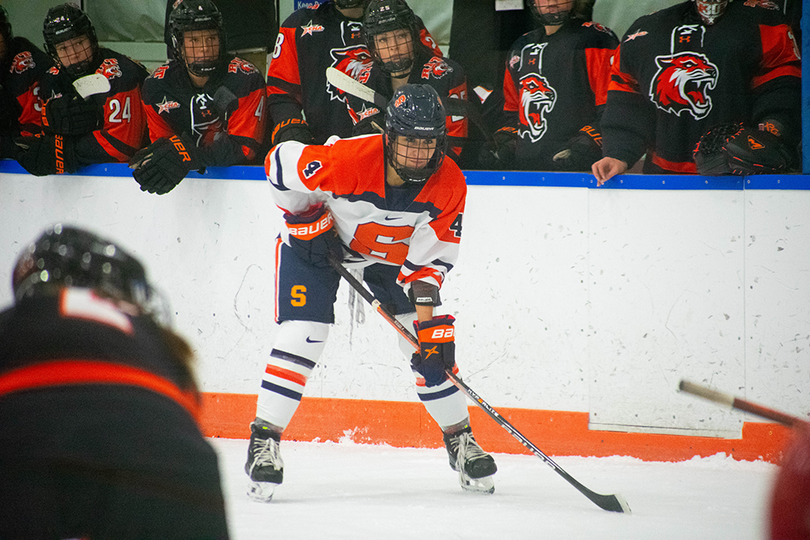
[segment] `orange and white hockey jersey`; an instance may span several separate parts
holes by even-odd
[[[441,287],[446,274],[456,263],[461,235],[463,213],[466,197],[466,183],[462,172],[452,159],[446,158],[439,169],[423,185],[395,187],[387,186],[382,134],[345,139],[331,138],[326,145],[306,145],[293,141],[278,144],[265,160],[265,170],[277,205],[285,212],[295,214],[304,212],[313,205],[323,203],[330,209],[338,235],[350,253],[347,263],[362,266],[378,263],[400,266],[398,281],[408,292],[411,282],[419,280]]]

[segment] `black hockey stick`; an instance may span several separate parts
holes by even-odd
[[[457,376],[450,370],[445,370],[446,374],[451,381],[455,385],[519,442],[553,469],[568,482],[595,504],[604,510],[622,513],[630,513],[631,511],[624,497],[619,494],[604,495],[593,492],[575,479],[532,443]],[[337,259],[330,255],[329,261],[333,268],[390,324],[418,351],[419,347],[417,338],[394,317],[385,310],[380,303]]]
[[[681,380],[679,384],[679,390],[685,392],[698,396],[717,403],[726,405],[731,408],[745,411],[767,419],[773,420],[788,427],[796,427],[807,423],[803,419],[762,406],[749,401],[726,394],[686,380]]]

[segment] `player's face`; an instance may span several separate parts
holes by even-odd
[[[410,169],[422,169],[427,166],[434,154],[437,146],[437,139],[426,139],[397,135],[394,147],[394,158],[399,165]]]
[[[571,10],[573,6],[573,0],[535,0],[535,5],[540,13],[547,14]]]
[[[78,36],[57,44],[54,47],[60,62],[63,66],[68,67],[80,64],[92,60],[93,54],[92,46],[89,37],[85,36]]]
[[[413,45],[411,33],[406,29],[400,29],[382,33],[374,36],[374,45],[378,53],[383,64],[390,63],[396,63],[413,58]]]
[[[186,62],[190,63],[210,61],[214,61],[219,58],[219,53],[220,43],[218,30],[213,29],[205,29],[201,30],[192,30],[184,33],[183,39],[184,53]]]

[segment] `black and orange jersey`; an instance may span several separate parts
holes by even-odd
[[[523,35],[513,44],[507,57],[503,86],[505,102],[501,126],[516,129],[518,134],[515,163],[518,168],[532,170],[554,170],[552,157],[567,146],[569,141],[586,125],[599,130],[599,121],[606,99],[612,57],[619,41],[611,30],[595,22],[571,19],[552,35],[546,35],[544,28],[539,28]]]
[[[137,150],[144,146],[146,131],[146,121],[141,100],[141,86],[148,73],[143,66],[124,55],[102,47],[98,52],[102,60],[95,73],[103,74],[109,81],[110,89],[107,93],[94,95],[87,98],[97,103],[103,120],[100,128],[86,135],[71,137],[76,159],[79,165],[110,162],[127,162]],[[72,87],[72,78],[62,73],[58,67],[51,67],[41,81],[40,98],[45,101],[62,94],[75,93]]]
[[[339,236],[360,265],[379,263],[400,267],[398,282],[407,290],[411,282],[419,280],[441,287],[446,274],[456,263],[461,236],[466,190],[464,175],[453,160],[445,158],[441,166],[423,185],[392,187],[387,184],[382,135],[369,135],[346,139],[331,138],[326,145],[305,145],[294,141],[282,142],[266,158],[265,169],[276,203],[283,211],[294,214],[303,212],[315,204],[324,203],[329,209]]]
[[[0,126],[0,133],[28,136],[41,132],[41,109],[39,100],[40,82],[45,73],[52,65],[51,58],[27,39],[19,37],[14,37],[9,44],[8,61],[0,66],[0,86],[4,100],[0,106],[4,108],[8,107],[14,110],[13,114],[8,116],[8,120],[17,119],[6,126]]]
[[[4,471],[0,494],[0,538],[35,538],[126,537],[136,530],[139,538],[228,538],[227,525],[215,452],[206,441],[199,425],[200,399],[189,367],[176,357],[162,330],[150,317],[130,315],[89,289],[66,288],[51,296],[25,297],[0,314],[0,445],[0,470]],[[117,503],[99,505],[99,501],[113,501]]]
[[[773,2],[753,1],[729,3],[724,14],[711,26],[702,25],[691,0],[640,18],[630,26],[618,50],[611,73],[606,109],[603,118],[603,155],[626,161],[630,167],[647,152],[643,171],[651,173],[696,173],[693,151],[700,137],[714,126],[731,122],[741,122],[756,127],[764,121],[776,121],[787,140],[798,140],[800,116],[800,53],[792,32]]]
[[[291,14],[280,28],[272,55],[267,75],[267,91],[271,120],[277,125],[292,118],[301,118],[303,112],[317,144],[323,144],[330,136],[351,137],[353,122],[347,111],[344,94],[326,81],[326,71],[327,67],[334,67],[363,83],[367,82],[373,61],[362,37],[362,22],[350,19],[342,15],[330,0],[314,8],[302,8]],[[439,57],[442,53],[425,28],[423,22],[417,18],[422,43],[429,48]]]
[[[418,47],[414,64],[408,77],[407,84],[426,84],[434,88],[440,97],[468,101],[468,85],[463,69],[456,61],[433,55],[431,50],[424,47]],[[468,121],[465,115],[447,115],[447,132],[452,150],[458,157],[468,134]],[[370,69],[366,85],[388,99],[394,92],[390,77],[375,64]],[[349,95],[346,100],[352,122],[356,124],[364,119],[382,112],[377,107],[354,96]]]
[[[267,130],[267,119],[265,85],[262,75],[251,63],[231,55],[224,63],[224,67],[201,88],[193,86],[184,63],[173,60],[157,68],[145,82],[143,89],[143,99],[148,121],[149,136],[152,142],[160,138],[186,133],[194,139],[200,149],[204,164],[208,166],[227,166],[254,163],[260,164],[264,157],[261,153]],[[238,99],[228,110],[220,111],[214,99],[217,90],[223,86]]]

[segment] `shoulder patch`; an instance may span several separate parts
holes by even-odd
[[[759,7],[764,8],[770,10],[779,10],[779,6],[775,2],[768,0],[746,0],[743,5],[747,7]]]
[[[30,51],[23,51],[14,56],[10,66],[9,73],[18,74],[22,73],[27,70],[37,67],[32,54]]]

